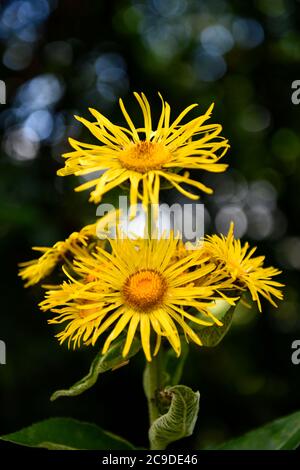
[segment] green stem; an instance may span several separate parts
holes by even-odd
[[[144,385],[144,389],[148,404],[148,408],[149,416],[150,428],[152,424],[160,415],[158,399],[158,392],[162,389],[163,383],[164,366],[163,353],[162,348],[156,356],[157,357],[153,357],[151,362],[147,362],[145,368],[143,381]],[[152,232],[152,216],[151,205],[149,204],[147,208],[147,226],[148,236],[151,240]],[[152,444],[150,441],[150,450],[156,450],[152,448]]]
[[[151,239],[152,235],[152,217],[151,204],[148,204],[147,209],[146,217],[147,231],[148,238]]]
[[[160,415],[158,404],[158,393],[162,386],[162,363],[161,358],[159,353],[151,362],[147,362],[144,373],[144,388],[148,403],[149,416],[150,426]]]

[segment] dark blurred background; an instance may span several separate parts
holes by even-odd
[[[263,314],[248,310],[236,318],[233,328],[220,345],[211,350],[192,347],[182,382],[201,391],[201,408],[196,435],[180,445],[199,447],[227,439],[299,408],[300,367],[291,363],[291,342],[300,338],[299,294],[300,268],[300,132],[299,107],[291,102],[292,82],[300,78],[300,2],[288,0],[258,0],[251,2],[216,0],[126,0],[117,2],[70,0],[9,0],[0,2],[1,76],[7,87],[7,105],[0,105],[0,124],[2,129],[0,186],[1,242],[1,304],[0,337],[7,344],[7,365],[0,365],[0,434],[6,434],[39,420],[53,416],[70,416],[95,423],[140,445],[145,445],[147,438],[147,410],[141,384],[144,357],[136,356],[128,366],[102,376],[95,387],[81,396],[50,403],[49,396],[55,389],[68,386],[85,374],[97,349],[85,349],[74,352],[58,345],[52,326],[47,326],[45,315],[36,306],[42,295],[41,288],[24,289],[17,275],[17,262],[32,258],[30,246],[51,244],[95,219],[95,206],[87,203],[88,193],[73,193],[77,179],[56,177],[56,170],[62,166],[61,154],[68,149],[67,137],[90,138],[72,116],[77,113],[89,118],[88,107],[95,107],[119,124],[123,122],[116,102],[121,95],[134,117],[139,113],[131,91],[145,91],[153,106],[154,115],[158,116],[160,104],[158,90],[171,105],[174,115],[191,103],[198,102],[203,112],[213,100],[215,104],[212,122],[221,122],[232,146],[226,157],[231,169],[222,175],[197,175],[216,189],[213,197],[203,197],[206,209],[206,230],[222,232],[227,229],[229,220],[235,220],[238,235],[257,245],[259,254],[266,254],[268,263],[282,268],[285,298],[277,310],[265,304]],[[162,197],[170,201],[177,196],[167,190]]]

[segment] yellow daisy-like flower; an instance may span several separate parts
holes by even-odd
[[[201,340],[192,328],[190,324],[212,325],[216,322],[220,324],[209,311],[215,300],[221,298],[217,291],[220,285],[214,283],[210,285],[206,277],[216,266],[204,258],[199,262],[200,252],[196,250],[190,251],[178,260],[176,256],[179,241],[171,237],[170,239],[150,240],[110,240],[111,253],[98,246],[95,252],[77,256],[73,263],[72,275],[66,272],[69,280],[56,288],[49,290],[44,301],[40,305],[42,310],[50,310],[58,315],[48,323],[67,323],[65,329],[57,335],[61,343],[68,339],[69,346],[77,347],[81,343],[94,345],[102,333],[107,333],[103,348],[103,353],[107,352],[112,342],[127,328],[126,338],[122,355],[126,357],[139,327],[142,346],[147,360],[151,362],[151,330],[157,335],[154,356],[159,350],[162,336],[166,338],[179,356],[181,351],[181,340],[178,329],[180,327],[185,336],[201,346]],[[187,311],[190,306],[202,313],[201,318]],[[205,285],[201,287],[201,279],[205,279]]]
[[[273,306],[278,307],[273,298],[274,297],[282,301],[283,295],[279,288],[285,285],[272,280],[273,277],[279,275],[281,271],[273,267],[263,267],[265,256],[259,256],[253,257],[256,247],[249,250],[249,244],[246,242],[243,246],[240,240],[234,238],[234,224],[231,223],[227,236],[214,234],[205,238],[203,249],[203,257],[209,256],[210,261],[216,263],[218,273],[225,276],[233,281],[233,288],[249,290],[253,300],[257,303],[260,312],[261,310],[260,295],[268,300]]]
[[[66,158],[65,167],[58,171],[59,176],[73,175],[85,175],[97,171],[102,171],[101,175],[77,187],[77,191],[94,188],[90,195],[90,201],[97,203],[101,200],[102,195],[126,181],[130,181],[130,202],[133,206],[140,199],[145,207],[149,202],[155,204],[159,202],[160,178],[164,179],[183,194],[193,199],[198,199],[198,195],[193,194],[182,187],[185,183],[207,193],[213,192],[202,183],[189,178],[187,171],[184,175],[177,174],[179,169],[196,169],[214,172],[224,172],[228,165],[218,163],[229,147],[228,141],[220,135],[222,128],[221,124],[206,124],[214,105],[210,106],[206,113],[182,125],[183,118],[197,105],[193,104],[188,107],[170,124],[170,105],[160,96],[162,103],[162,110],[156,128],[153,128],[150,105],[144,94],[134,93],[143,113],[144,124],[143,128],[136,129],[120,98],[120,107],[129,127],[124,128],[114,124],[96,110],[89,109],[95,120],[91,122],[81,117],[75,116],[77,120],[83,123],[98,140],[98,145],[79,142],[73,139],[68,139],[74,151],[62,155]]]
[[[21,263],[19,263],[20,268],[19,275],[26,283],[25,288],[38,283],[52,272],[58,263],[63,260],[68,252],[74,255],[79,254],[83,246],[86,245],[88,237],[92,235],[96,236],[96,224],[95,224],[84,227],[80,232],[74,232],[66,240],[57,242],[51,247],[32,247],[33,250],[43,253],[39,258]]]
[[[57,242],[51,247],[32,247],[33,250],[43,253],[39,258],[25,262],[19,263],[20,268],[19,275],[25,283],[25,288],[36,284],[49,275],[59,263],[67,261],[67,256],[74,257],[86,252],[85,248],[91,239],[103,237],[107,236],[107,231],[118,219],[120,215],[120,210],[113,210],[104,216],[96,223],[85,226],[78,232],[73,232],[66,240]]]

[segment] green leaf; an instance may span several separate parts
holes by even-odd
[[[133,450],[134,446],[122,438],[103,430],[99,427],[95,425],[68,418],[52,418],[33,425],[11,434],[5,435],[0,437],[1,440],[25,446],[34,447],[46,448],[50,450],[76,450],[80,449],[85,450]]]
[[[251,431],[244,435],[235,439],[229,441],[216,448],[222,450],[292,450],[297,448],[300,444],[300,411],[299,411],[292,414],[274,421],[258,429]]]
[[[181,385],[176,385],[178,386],[168,387],[164,392],[165,394],[169,394],[171,401],[168,412],[164,414],[154,421],[151,426],[149,432],[149,437],[151,445],[151,449],[156,450],[160,450],[165,449],[168,444],[185,437],[192,435],[199,411],[199,404],[200,396],[199,392],[194,392],[188,387]]]
[[[223,323],[222,327],[217,325],[205,327],[200,327],[197,325],[193,325],[193,329],[197,331],[202,342],[204,346],[209,347],[215,347],[222,340],[229,330],[232,323],[233,317],[236,307],[237,306],[231,306],[227,301],[223,300],[218,300],[214,306],[210,308],[211,313],[219,320]]]
[[[63,390],[59,390],[53,393],[50,400],[53,401],[62,396],[75,396],[79,395],[93,386],[96,382],[99,375],[109,370],[122,366],[126,361],[137,353],[141,347],[138,339],[134,339],[129,353],[125,360],[122,356],[122,352],[125,338],[115,341],[107,353],[102,355],[99,352],[92,363],[88,374],[68,389]]]

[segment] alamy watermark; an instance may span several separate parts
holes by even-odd
[[[6,85],[4,81],[2,80],[0,80],[0,104],[6,104]]]
[[[294,365],[299,365],[300,363],[300,340],[294,340],[291,346],[292,349],[294,350],[291,356],[291,360]]]
[[[6,363],[6,345],[4,341],[0,340],[0,365],[5,365]]]
[[[167,204],[149,204],[149,216],[142,204],[129,205],[127,196],[119,196],[119,203],[117,208],[112,204],[100,204],[97,209],[96,214],[100,219],[97,228],[97,236],[101,239],[108,237],[112,239],[130,237],[138,237],[148,239],[170,238],[171,231],[175,238],[181,239],[185,242],[192,242],[186,247],[192,249],[199,248],[199,240],[203,239],[204,233],[204,204],[180,204],[176,203],[170,206]],[[101,218],[108,213],[112,214],[108,224],[107,231],[104,233]],[[191,244],[197,242],[196,246]]]
[[[292,92],[291,99],[291,100],[294,105],[298,105],[300,102],[300,80],[294,80],[291,85],[292,90],[295,90]]]

